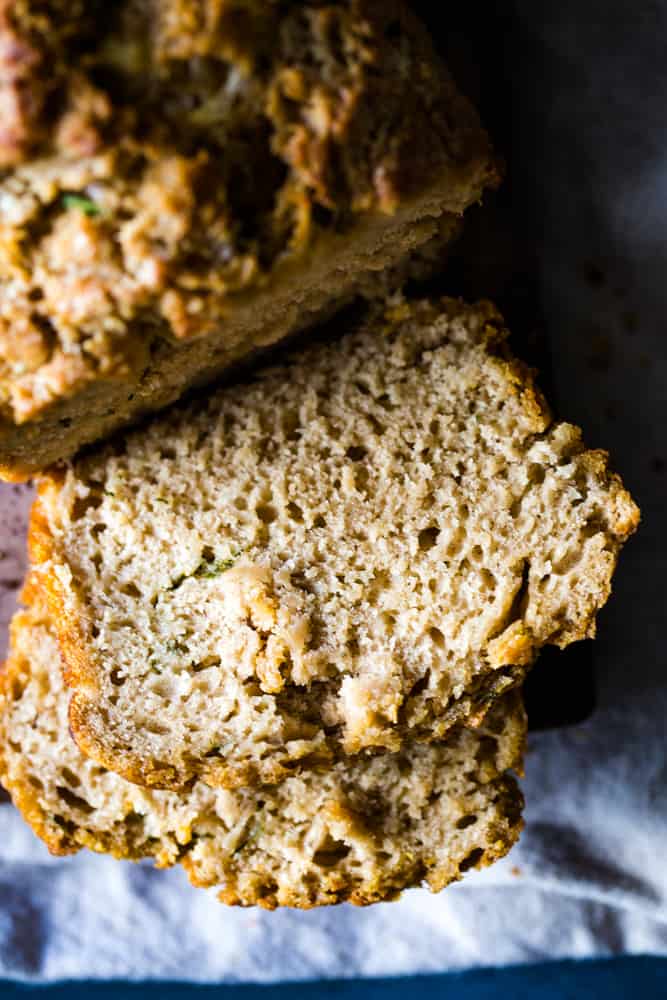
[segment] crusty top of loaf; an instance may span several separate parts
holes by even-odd
[[[397,302],[338,342],[320,344],[244,383],[221,390],[205,404],[182,408],[71,464],[64,476],[44,480],[31,527],[32,559],[42,567],[72,687],[71,725],[83,749],[101,762],[142,783],[179,788],[197,774],[210,783],[232,785],[276,780],[293,769],[370,748],[398,749],[404,737],[439,738],[456,719],[479,713],[498,691],[519,681],[543,643],[565,644],[593,634],[596,612],[606,600],[620,545],[636,526],[638,511],[602,452],[586,451],[577,427],[552,422],[527,370],[508,357],[501,318],[490,304]]]
[[[182,862],[196,885],[218,887],[224,903],[313,906],[347,900],[362,904],[393,897],[404,888],[425,881],[435,892],[472,867],[481,867],[507,852],[521,830],[521,794],[505,770],[520,767],[526,725],[519,696],[507,695],[481,730],[461,730],[448,743],[406,748],[403,752],[337,764],[332,770],[289,778],[283,785],[252,790],[216,791],[200,783],[184,794],[150,791],[124,781],[82,756],[69,735],[67,721],[67,693],[62,682],[57,644],[37,588],[29,587],[30,609],[17,615],[12,626],[12,649],[4,674],[0,673],[0,778],[28,822],[54,853],[70,853],[85,847],[124,858],[152,857],[162,867]]]
[[[229,0],[129,0],[107,4],[93,0],[0,0],[0,421],[22,424],[96,379],[123,379],[146,368],[157,346],[217,330],[232,303],[311,250],[319,232],[346,234],[363,217],[396,209],[445,176],[451,181],[451,200],[442,192],[443,209],[460,213],[495,176],[488,141],[470,104],[460,96],[431,47],[426,33],[400,0],[347,0],[341,3]]]

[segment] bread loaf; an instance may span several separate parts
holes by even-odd
[[[390,273],[397,282],[425,247],[447,240],[459,215],[498,179],[493,154],[473,107],[461,96],[431,47],[428,35],[401,0],[348,0],[342,3],[230,0],[129,0],[100,6],[91,0],[20,0],[0,12],[0,476],[22,479],[140,416],[174,400],[188,387],[204,384],[241,358],[334,311],[354,297],[378,295]]]

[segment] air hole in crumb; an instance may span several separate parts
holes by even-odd
[[[306,575],[300,570],[295,570],[290,573],[290,582],[295,588],[299,589],[308,590],[308,581]]]
[[[313,526],[317,528],[321,528],[325,527],[325,521],[324,517],[319,513],[315,518],[313,522]]]
[[[367,455],[367,450],[362,446],[357,445],[348,447],[345,454],[347,458],[354,462],[362,461]]]
[[[364,383],[360,382],[356,382],[355,385],[356,387],[362,394],[367,396],[370,395],[370,390]]]
[[[53,823],[70,835],[74,833],[76,829],[76,824],[70,820],[66,820],[63,816],[57,814],[53,816]]]
[[[301,508],[297,504],[293,502],[289,502],[287,505],[287,511],[291,519],[299,523],[303,521],[303,513]]]
[[[456,824],[456,828],[462,830],[467,828],[473,825],[477,822],[478,817],[473,814],[469,814],[462,817],[458,820]]]
[[[484,729],[487,730],[495,735],[499,735],[505,730],[506,718],[503,714],[502,716],[486,718],[484,722]]]
[[[397,619],[396,613],[389,611],[383,611],[380,616],[382,622],[385,627],[389,630],[393,629]]]
[[[462,860],[459,865],[459,871],[463,873],[475,866],[481,861],[484,855],[484,852],[482,848],[476,848],[469,853],[467,857]]]
[[[597,517],[591,517],[583,527],[582,532],[584,538],[590,538],[598,534],[604,530],[601,520]]]
[[[73,503],[71,511],[71,519],[74,521],[83,518],[89,510],[98,508],[101,504],[104,496],[95,494],[90,494],[85,497],[78,497]]]
[[[190,670],[195,673],[200,672],[211,667],[218,666],[221,664],[221,657],[214,655],[210,655],[199,662],[190,664]]]
[[[365,490],[369,481],[369,474],[367,469],[363,466],[356,470],[355,477],[355,486],[361,493]]]
[[[213,563],[215,560],[215,552],[213,548],[209,545],[205,545],[202,549],[201,557],[201,561],[205,563]]]
[[[428,635],[430,640],[439,648],[444,648],[445,644],[445,640],[444,636],[442,632],[439,628],[435,627],[431,627],[428,631]]]
[[[428,669],[422,678],[416,681],[408,693],[407,698],[413,698],[419,695],[428,688],[430,680],[430,672]]]
[[[482,561],[484,553],[480,545],[475,545],[470,552],[470,557],[473,561],[478,563]]]
[[[342,841],[336,840],[327,834],[325,841],[313,856],[313,863],[319,867],[327,868],[331,868],[347,857],[351,849],[349,845]]]
[[[552,564],[552,572],[558,575],[563,575],[571,571],[581,560],[581,552],[575,550],[565,554],[558,562]]]
[[[422,530],[418,533],[418,544],[420,549],[425,551],[431,549],[436,543],[440,532],[438,527],[433,526]]]
[[[149,720],[144,723],[143,729],[148,732],[154,735],[162,736],[167,735],[169,731],[167,727],[160,725],[156,720]],[[154,689],[155,693],[159,696],[167,697],[167,693]]]
[[[65,786],[56,786],[56,791],[60,799],[67,804],[70,808],[77,809],[87,815],[93,812],[94,808],[84,799],[74,793]]]
[[[384,570],[378,570],[375,574],[370,588],[368,592],[368,599],[371,604],[376,602],[381,591],[389,588],[391,581],[389,573]]]
[[[520,513],[523,500],[523,497],[519,497],[512,502],[509,509],[510,516],[514,519],[518,517]]]
[[[475,760],[480,764],[490,759],[494,759],[498,751],[497,742],[491,735],[486,734],[480,737],[478,746],[475,755]]]
[[[259,519],[265,524],[269,524],[275,521],[278,515],[274,506],[270,504],[266,504],[256,507],[256,513]]]
[[[537,463],[530,463],[528,470],[528,477],[531,483],[539,485],[544,482],[546,471],[543,466]]]
[[[298,410],[285,410],[282,421],[283,432],[287,440],[297,440],[300,435],[300,419]]]
[[[386,431],[386,426],[381,422],[372,414],[367,414],[366,418],[369,422],[373,430],[377,436],[382,436]]]
[[[141,593],[137,586],[133,582],[129,582],[120,587],[120,592],[125,595],[136,599],[140,597]]]
[[[81,782],[80,778],[73,772],[67,767],[62,767],[61,772],[62,776],[68,784],[76,788],[80,786]]]
[[[127,678],[121,675],[121,674],[117,668],[110,671],[109,677],[112,684],[117,687],[122,686],[126,682]]]
[[[100,633],[100,629],[95,623],[91,624],[91,634],[93,638],[98,638]]]
[[[233,502],[233,506],[238,510],[243,511],[247,509],[247,500],[242,496],[238,496],[240,497],[235,498]]]

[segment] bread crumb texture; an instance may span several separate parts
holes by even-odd
[[[563,645],[594,634],[596,613],[606,599],[620,546],[637,525],[638,511],[602,452],[585,450],[578,428],[552,421],[528,371],[508,356],[501,319],[491,304],[398,301],[338,342],[323,343],[214,396],[206,404],[183,407],[70,465],[64,475],[44,480],[31,518],[31,555],[44,580],[74,694],[70,722],[82,749],[103,764],[142,784],[179,789],[196,775],[215,786],[274,782],[296,769],[372,749],[399,750],[403,739],[440,740],[455,721],[481,717],[495,696],[520,681],[543,644]]]
[[[127,782],[83,756],[68,733],[67,694],[60,675],[58,645],[36,587],[26,597],[33,605],[13,619],[11,656],[0,678],[0,778],[29,824],[55,854],[73,853],[84,847],[127,859],[152,858],[160,868],[182,863],[195,886],[216,887],[223,903],[244,905],[313,907],[347,900],[362,905],[393,898],[404,888],[425,883],[436,892],[471,868],[484,866],[508,852],[521,830],[522,796],[506,769],[520,767],[526,724],[519,696],[507,695],[480,730],[460,729],[447,743],[406,746],[401,752],[339,762],[330,770],[293,775],[280,785],[255,789],[215,790],[198,781],[186,792],[150,791]]]
[[[223,352],[218,368],[271,337],[262,327],[267,305],[254,314],[248,299],[272,288],[277,275],[286,283],[298,265],[301,283],[318,288],[300,303],[302,314],[323,305],[326,275],[317,268],[319,236],[326,236],[332,299],[359,292],[359,274],[373,275],[433,235],[418,220],[461,213],[497,175],[488,141],[470,104],[461,96],[435,54],[423,28],[400,0],[346,0],[342,3],[230,0],[131,0],[110,4],[87,0],[0,0],[0,432],[0,465],[7,476],[37,464],[10,429],[51,417],[50,436],[63,438],[62,454],[130,417],[135,410],[165,403],[158,390],[171,378],[169,400],[183,389],[168,360],[181,355],[182,380],[202,374],[214,348]],[[207,354],[193,355],[183,344],[193,338],[211,338]],[[390,222],[417,202],[401,231]],[[59,457],[56,439],[42,461]],[[29,438],[35,455],[40,451],[39,434]],[[70,442],[68,421],[80,425]],[[278,327],[282,300],[271,323]],[[62,406],[74,397],[81,406]]]

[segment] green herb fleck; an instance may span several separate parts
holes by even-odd
[[[149,656],[147,663],[148,669],[154,673],[161,674],[163,667],[162,660],[154,653]]]
[[[109,490],[104,490],[103,492],[105,496],[107,496],[115,498],[116,494],[113,492]]]
[[[89,217],[95,217],[101,215],[101,210],[95,201],[88,197],[77,194],[64,194],[62,197],[63,206],[67,209],[77,209],[85,215]]]
[[[209,559],[203,559],[193,573],[189,574],[184,574],[174,580],[168,589],[170,591],[176,590],[187,579],[193,578],[200,579],[209,579],[217,577],[231,568],[236,562],[241,554],[241,550],[238,549],[233,551],[230,557],[221,560]]]
[[[194,574],[195,578],[213,578],[223,573],[232,568],[241,554],[241,549],[234,549],[229,557],[221,560],[204,559],[197,568]]]

